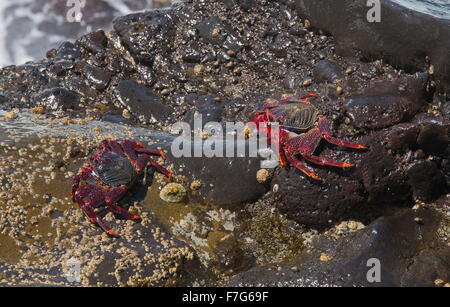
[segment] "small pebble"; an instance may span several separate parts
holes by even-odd
[[[333,257],[325,253],[321,253],[320,257],[320,261],[326,262],[331,260]]]
[[[423,219],[419,217],[415,217],[417,218],[414,218],[414,221],[418,224],[423,225]]]
[[[180,202],[186,197],[186,190],[181,184],[175,183],[168,183],[160,192],[160,198],[163,200],[167,202],[175,203]]]
[[[267,169],[261,169],[257,171],[256,178],[259,183],[263,183],[267,181],[269,177],[269,173]]]

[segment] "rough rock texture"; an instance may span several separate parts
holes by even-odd
[[[435,286],[434,281],[438,279],[445,281],[450,279],[449,264],[450,248],[444,241],[449,238],[442,237],[442,230],[449,226],[444,224],[442,215],[432,209],[425,208],[416,211],[408,210],[397,216],[380,218],[364,229],[339,239],[322,236],[313,241],[311,248],[293,261],[276,266],[270,266],[255,268],[234,277],[227,285],[236,286],[365,286]],[[367,262],[374,258],[380,261],[380,282],[368,282],[367,275],[374,276],[368,271],[375,266]],[[421,219],[419,223],[414,220]]]
[[[47,109],[54,110],[59,110],[76,109],[78,106],[79,98],[77,94],[65,88],[53,88],[51,89],[45,90],[33,96],[33,101],[35,105],[40,106],[46,107]]]
[[[120,17],[114,20],[113,25],[115,30],[121,38],[122,43],[131,53],[134,57],[136,61],[145,64],[151,65],[156,56],[167,53],[171,47],[171,40],[167,39],[175,34],[175,23],[174,16],[170,10],[154,10],[144,13],[137,13]]]
[[[297,11],[304,18],[308,18],[315,28],[322,29],[334,35],[337,40],[337,50],[340,54],[348,56],[358,55],[363,59],[377,59],[382,58],[393,64],[398,65],[410,71],[420,71],[425,65],[425,56],[429,57],[434,65],[438,79],[442,81],[445,90],[450,83],[450,57],[448,53],[448,43],[450,39],[450,20],[442,19],[405,8],[389,0],[381,0],[381,22],[369,23],[367,17],[369,9],[365,1],[357,2],[350,0],[337,1],[331,0],[318,1],[312,0],[296,0]]]
[[[129,109],[131,113],[138,117],[142,117],[153,122],[166,119],[170,113],[170,108],[162,103],[160,97],[145,86],[137,83],[133,80],[121,80],[116,89],[117,100]]]
[[[326,60],[321,60],[323,61],[318,62],[314,68],[314,77],[317,82],[333,82],[343,77],[343,74],[340,67],[334,63]]]
[[[256,176],[257,171],[261,168],[261,158],[243,157],[230,158],[226,157],[221,157],[199,158],[194,156],[190,157],[179,157],[175,158],[172,151],[168,156],[168,163],[173,163],[177,174],[188,178],[189,182],[198,181],[202,185],[191,195],[192,201],[197,201],[225,206],[236,205],[257,200],[267,191],[267,185],[258,182]],[[248,142],[240,141],[236,143],[235,151],[245,149],[248,153],[249,147]],[[202,141],[193,143],[193,152],[202,149],[202,145],[208,148],[209,146]]]
[[[191,249],[170,264],[151,262],[163,266],[160,284],[169,281],[162,275],[184,271],[181,263],[201,260],[199,277],[188,282],[178,275],[173,284],[190,285],[212,285],[212,280],[224,281],[230,274],[259,265],[296,259],[311,245],[311,237],[321,236],[323,241],[346,247],[336,251],[335,258],[352,264],[358,249],[372,252],[369,242],[386,254],[400,278],[411,279],[398,255],[404,251],[407,259],[436,259],[436,268],[441,267],[440,254],[427,247],[437,242],[428,236],[422,241],[413,240],[403,249],[400,233],[417,237],[409,219],[396,216],[411,207],[425,204],[445,212],[450,181],[449,104],[447,96],[436,90],[436,75],[430,67],[422,67],[424,72],[411,74],[397,69],[380,60],[369,62],[353,57],[345,58],[336,53],[337,43],[333,37],[312,31],[311,23],[299,17],[293,1],[255,1],[213,0],[181,2],[169,9],[143,12],[118,18],[109,34],[98,31],[49,51],[46,59],[0,69],[0,149],[5,159],[0,159],[1,198],[0,243],[12,248],[0,249],[0,259],[12,266],[25,265],[24,273],[14,275],[17,281],[38,264],[28,262],[38,250],[41,260],[55,256],[58,266],[62,260],[55,245],[71,244],[71,250],[81,243],[84,260],[106,255],[118,263],[130,256],[139,268],[141,251],[135,241],[153,244],[146,227],[157,237],[160,231],[153,224],[163,223],[167,240],[159,241],[163,255],[171,247],[184,250],[182,239],[196,254],[190,259]],[[315,154],[350,163],[356,163],[356,167],[344,170],[305,163],[324,181],[312,181],[290,166],[261,171],[261,158],[175,157],[169,146],[174,139],[172,124],[181,121],[191,123],[202,114],[203,121],[217,121],[219,130],[229,121],[247,122],[265,101],[301,95],[315,92],[322,98],[311,101],[332,123],[332,135],[368,146],[368,150],[342,149],[322,141]],[[136,224],[108,215],[116,230],[125,232],[132,255],[108,248],[121,244],[104,237],[77,210],[67,211],[68,216],[58,220],[58,214],[72,207],[69,190],[73,175],[97,148],[96,143],[105,138],[126,138],[139,140],[168,151],[165,166],[172,172],[183,199],[176,203],[164,201],[160,196],[168,180],[160,174],[129,191],[122,204],[152,217],[150,225]],[[372,227],[380,227],[380,241],[368,230],[334,241],[333,230],[343,223],[360,229],[376,220]],[[194,147],[209,143],[214,133],[205,127],[198,127],[202,139]],[[30,203],[41,209],[43,204],[57,215],[34,216]],[[435,272],[420,264],[413,269],[425,284],[422,272]],[[65,231],[68,226],[75,235],[54,238],[54,233]],[[428,214],[416,221],[428,230]],[[149,263],[142,280],[155,271]],[[30,144],[28,134],[33,134],[40,144]],[[391,252],[384,251],[381,242],[389,242]],[[31,235],[31,245],[20,240]],[[97,243],[99,247],[92,254],[89,249]],[[425,252],[418,257],[413,254],[423,248]],[[435,282],[429,274],[426,283]],[[400,283],[391,276],[392,284]],[[95,271],[87,275],[95,279]]]
[[[355,126],[359,128],[378,129],[388,127],[400,122],[407,121],[411,119],[426,101],[425,97],[427,81],[427,76],[423,74],[415,78],[398,79],[392,82],[375,82],[370,88],[366,89],[347,100],[346,105],[347,113],[352,120]]]
[[[440,166],[448,148],[448,119],[440,120],[436,118],[423,117],[421,113],[414,117],[427,102],[427,75],[421,74],[413,77],[401,78],[390,81],[379,81],[371,83],[369,87],[355,94],[349,93],[341,108],[349,117],[353,126],[357,129],[368,131],[375,130],[356,141],[369,147],[368,151],[343,151],[328,145],[319,148],[318,154],[338,160],[356,162],[358,166],[353,170],[343,171],[330,168],[316,168],[315,172],[324,180],[320,183],[304,178],[298,170],[282,171],[275,178],[274,184],[279,184],[282,198],[278,206],[281,212],[302,224],[317,228],[329,227],[330,223],[355,217],[368,223],[376,216],[387,214],[390,210],[389,206],[407,204],[414,198],[418,199],[433,200],[448,191]],[[430,148],[435,148],[435,155],[440,156],[428,171],[419,175],[414,164],[427,163],[424,159],[423,151],[432,152]],[[418,152],[412,157],[413,150]],[[408,153],[402,156],[398,153]]]

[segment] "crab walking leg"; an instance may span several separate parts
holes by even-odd
[[[151,150],[147,148],[135,148],[136,153],[137,152],[150,154],[155,155],[159,155],[164,159],[166,159],[166,155],[165,155],[164,151],[160,150]]]
[[[146,154],[139,154],[136,161],[134,161],[137,171],[140,172],[150,163],[157,171],[163,174],[169,178],[169,180],[172,180],[173,174],[171,173],[166,169],[158,164],[157,162],[150,158],[150,156]]]
[[[320,98],[320,96],[316,94],[309,93],[309,94],[299,97],[288,97],[285,99],[272,103],[265,103],[263,104],[263,108],[268,109],[270,109],[278,107],[281,105],[291,103],[303,103],[310,104],[312,103],[308,100],[306,100],[306,98],[315,97]]]
[[[323,135],[323,138],[330,143],[338,146],[343,147],[357,149],[367,149],[367,147],[356,143],[345,140],[340,139],[327,135]]]
[[[323,157],[320,157],[308,154],[302,154],[302,157],[306,160],[315,164],[323,166],[331,166],[343,168],[353,167],[356,165],[343,162],[338,161],[331,159]]]
[[[125,154],[123,150],[121,145],[116,141],[112,140],[103,140],[100,145],[100,149],[103,151],[111,151],[118,154],[122,156],[125,156]]]
[[[341,147],[344,147],[356,149],[367,149],[367,147],[353,142],[336,138],[331,136],[331,122],[327,119],[324,117],[320,117],[319,120],[318,127],[321,133],[323,138],[330,143]]]
[[[92,223],[96,223],[98,225],[107,233],[112,236],[116,237],[120,237],[120,235],[114,232],[108,224],[98,215],[94,212],[93,208],[99,205],[100,200],[98,199],[91,200],[87,203],[83,202],[83,198],[88,196],[90,192],[89,186],[82,186],[88,188],[83,189],[76,194],[76,199],[81,209]]]
[[[75,194],[79,186],[81,180],[87,180],[91,178],[92,178],[93,170],[92,166],[91,165],[87,165],[83,167],[81,171],[76,174],[73,180],[72,184],[71,193],[72,199],[75,203]]]
[[[140,220],[141,218],[140,216],[136,215],[121,207],[117,205],[116,204],[118,200],[119,200],[123,197],[127,190],[126,186],[118,186],[120,187],[112,188],[108,189],[105,193],[105,201],[106,205],[111,211],[124,217],[128,219],[135,220]]]
[[[321,178],[320,178],[311,171],[307,166],[297,159],[290,153],[286,153],[286,157],[290,164],[292,166],[296,168],[301,171],[309,177],[315,180],[321,180]]]
[[[284,149],[286,157],[292,166],[297,168],[313,179],[318,180],[322,180],[316,175],[308,168],[301,162],[295,158],[295,154],[298,153],[303,156],[304,155],[310,155],[314,152],[318,145],[321,139],[320,136],[320,132],[318,128],[314,128],[308,132],[288,139],[285,145]]]

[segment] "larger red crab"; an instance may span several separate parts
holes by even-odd
[[[312,172],[305,164],[296,158],[296,155],[300,155],[304,159],[309,162],[319,165],[346,168],[356,166],[353,164],[337,161],[323,157],[315,156],[314,152],[318,146],[321,139],[338,146],[357,149],[366,149],[365,146],[352,142],[336,138],[331,135],[331,121],[324,117],[319,115],[319,111],[307,98],[320,96],[314,94],[308,94],[304,96],[293,98],[293,97],[272,103],[267,102],[263,106],[264,110],[256,112],[254,117],[251,121],[256,124],[257,129],[262,133],[266,134],[269,144],[274,144],[277,150],[282,165],[285,166],[288,162],[311,178],[317,180],[322,180]],[[279,122],[279,131],[272,131],[271,122]]]
[[[72,187],[71,193],[73,201],[78,203],[80,208],[92,223],[97,223],[108,235],[119,237],[111,228],[93,209],[104,204],[111,211],[124,217],[133,220],[140,220],[139,216],[132,213],[116,204],[133,184],[139,175],[146,171],[148,165],[152,166],[165,175],[171,180],[172,174],[164,168],[151,159],[150,155],[159,155],[165,158],[165,155],[163,151],[150,150],[142,143],[124,139],[119,142],[112,140],[104,140],[99,145],[100,151],[93,155],[92,162],[84,166],[74,177]],[[80,185],[81,181],[85,181],[83,185]]]

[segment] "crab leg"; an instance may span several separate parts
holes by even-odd
[[[107,205],[107,206],[111,211],[124,217],[128,219],[135,220],[140,220],[141,218],[140,216],[136,215],[125,209],[115,204],[109,204],[111,205]]]
[[[87,180],[92,177],[93,171],[93,169],[91,165],[85,165],[80,172],[76,174],[73,180],[72,184],[71,193],[72,199],[75,203],[75,193],[77,190],[79,186],[81,180]]]
[[[122,198],[126,192],[127,190],[126,186],[119,186],[119,187],[108,189],[110,190],[105,191],[105,201],[106,205],[111,211],[124,217],[128,219],[134,220],[138,220],[141,219],[140,216],[136,215],[121,207],[117,205],[116,206],[116,202]]]
[[[323,116],[319,118],[319,120],[318,127],[321,133],[323,138],[330,143],[338,146],[343,147],[357,149],[367,149],[367,147],[353,142],[336,138],[331,136],[331,122]]]
[[[166,155],[165,155],[164,151],[160,150],[153,150],[146,148],[135,148],[135,151],[142,153],[152,154],[155,155],[159,155],[164,159],[166,159]]]
[[[149,163],[154,167],[155,167],[157,171],[163,174],[169,178],[170,181],[174,175],[171,173],[166,169],[158,164],[157,162],[150,158],[150,156],[146,154],[140,154],[134,163],[136,168],[138,172],[141,172]]]
[[[327,135],[323,135],[323,138],[330,143],[338,146],[343,147],[357,149],[367,149],[367,147],[356,143],[345,140],[340,139]]]
[[[304,164],[300,161],[295,158],[294,156],[289,153],[286,153],[286,157],[288,161],[289,161],[291,165],[301,171],[309,177],[315,180],[321,180],[321,178],[320,178],[316,175]]]
[[[281,105],[289,103],[304,103],[308,104],[312,103],[308,100],[306,100],[306,98],[315,97],[320,98],[320,96],[316,94],[309,93],[309,94],[299,97],[289,97],[280,101],[273,103],[265,103],[263,104],[263,108],[268,109],[270,109],[278,107]]]
[[[321,157],[316,156],[307,154],[302,154],[302,157],[306,160],[315,164],[325,166],[331,166],[344,168],[353,167],[355,166],[355,164],[351,164],[334,160],[329,158]]]
[[[78,198],[77,203],[79,204],[80,208],[85,214],[87,216],[91,223],[95,223],[101,227],[105,232],[112,236],[116,237],[120,237],[120,235],[114,232],[108,224],[98,215],[94,212],[93,208],[93,204],[89,203],[86,204],[81,198]]]
[[[111,151],[116,153],[122,156],[126,156],[125,155],[124,151],[121,146],[117,141],[111,140],[103,140],[100,145],[100,149],[104,151]]]

